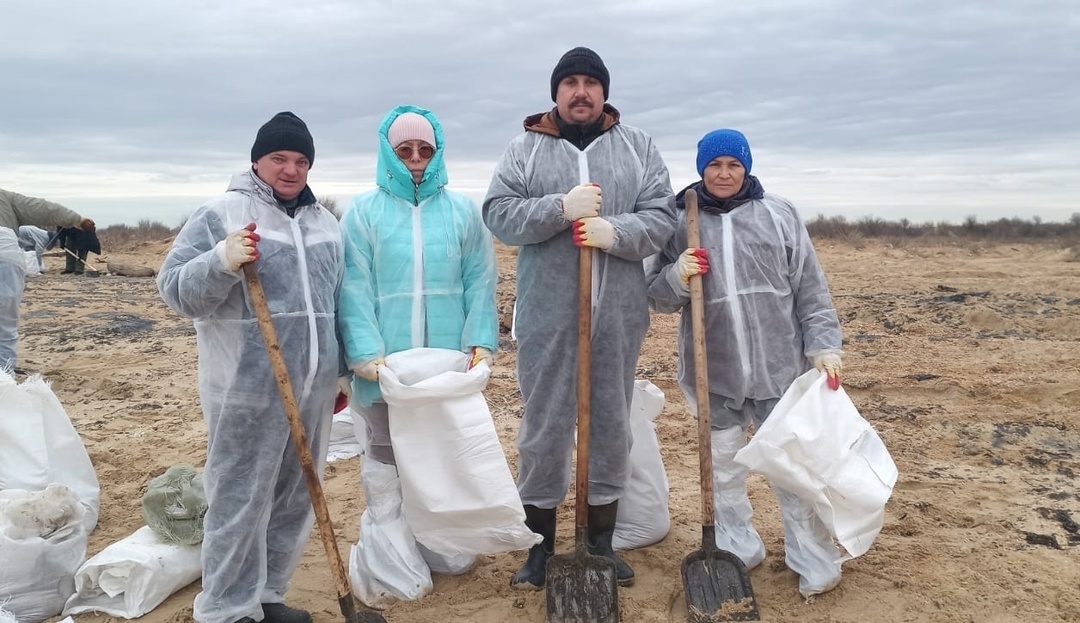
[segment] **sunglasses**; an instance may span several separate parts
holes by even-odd
[[[395,152],[401,160],[406,160],[411,159],[414,151],[413,147],[404,144],[396,148]],[[425,144],[416,149],[421,159],[428,160],[432,158],[435,152],[435,148]]]

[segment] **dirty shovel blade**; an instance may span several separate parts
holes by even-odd
[[[723,621],[755,621],[760,620],[756,602],[744,563],[733,553],[706,546],[687,555],[682,564],[682,578],[690,623],[711,623]]]
[[[387,620],[380,614],[371,609],[361,611],[354,616],[356,617],[349,617],[346,619],[346,623],[387,623]]]
[[[546,569],[547,623],[619,623],[616,572],[613,561],[603,557],[589,554],[583,544],[577,544],[573,554],[553,556],[548,561]]]

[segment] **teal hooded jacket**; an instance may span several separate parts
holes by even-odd
[[[497,278],[492,235],[483,223],[479,207],[466,196],[447,189],[443,129],[435,114],[425,109],[408,105],[397,107],[385,117],[378,131],[377,189],[357,196],[341,220],[346,266],[338,304],[338,324],[350,369],[398,351],[421,347],[454,349],[468,352],[476,345],[495,351],[499,332],[495,297]],[[416,112],[430,121],[438,144],[419,184],[415,183],[405,164],[397,157],[387,138],[389,126],[404,112]],[[356,377],[353,382],[353,399],[364,406],[381,399],[378,384]]]

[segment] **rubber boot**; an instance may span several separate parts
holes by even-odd
[[[766,556],[766,550],[762,539],[752,524],[753,510],[748,496],[746,483],[748,468],[734,461],[735,454],[747,444],[746,429],[738,426],[719,430],[711,430],[715,540],[718,549],[734,553],[743,561],[748,571],[760,564]]]
[[[601,556],[611,559],[615,565],[617,581],[620,586],[631,586],[635,579],[635,573],[629,565],[616,556],[612,546],[612,542],[617,514],[618,500],[601,506],[588,505],[588,526],[587,549],[590,554]]]
[[[263,603],[262,606],[264,616],[263,623],[312,623],[312,617],[308,611],[287,606],[283,603]]]
[[[556,509],[545,509],[530,505],[524,505],[526,517],[526,526],[535,533],[539,534],[544,538],[542,542],[530,548],[526,562],[516,574],[511,578],[511,586],[524,589],[537,590],[543,589],[546,581],[546,565],[548,560],[554,553],[556,522]]]

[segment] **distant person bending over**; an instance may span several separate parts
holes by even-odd
[[[339,372],[339,348],[335,325],[336,297],[343,271],[343,252],[337,219],[317,201],[306,181],[315,156],[312,137],[303,121],[288,111],[277,114],[259,129],[251,153],[252,167],[233,176],[226,193],[210,200],[189,218],[177,236],[156,279],[163,301],[176,312],[194,320],[199,357],[199,396],[208,434],[204,481],[208,501],[202,547],[202,591],[195,597],[193,618],[200,623],[311,623],[310,613],[283,604],[287,586],[310,534],[313,516],[311,502],[260,328],[241,269],[253,261],[265,293],[312,453],[320,473],[325,461]]]
[[[813,366],[829,373],[838,388],[841,369],[841,326],[811,240],[801,218],[788,200],[765,192],[757,178],[749,174],[753,162],[746,136],[735,130],[723,129],[708,133],[698,142],[697,169],[702,178],[676,195],[681,210],[687,190],[694,189],[699,197],[701,248],[688,248],[684,210],[674,238],[648,265],[649,301],[660,312],[680,311],[678,381],[691,406],[697,406],[688,282],[691,275],[701,274],[704,293],[716,535],[717,547],[737,554],[750,570],[765,558],[765,546],[751,522],[752,510],[746,487],[747,470],[733,460],[735,455],[747,442],[748,425],[760,426],[795,379]],[[831,590],[840,582],[840,553],[824,523],[817,517],[811,505],[773,485],[783,519],[787,566],[800,575],[800,592],[806,596]]]
[[[353,405],[366,424],[368,445],[362,466],[361,481],[393,482],[398,478],[394,453],[390,440],[388,405],[382,398],[378,382],[379,371],[388,354],[420,347],[460,350],[471,355],[470,368],[485,359],[490,364],[498,341],[498,323],[495,297],[497,281],[493,239],[483,223],[477,205],[465,195],[449,190],[442,127],[434,112],[407,104],[391,110],[382,121],[378,134],[377,188],[356,197],[341,221],[347,267],[339,299],[339,324],[347,362],[355,375]],[[400,487],[366,487],[367,494],[400,492]]]
[[[100,243],[94,231],[75,228],[60,228],[57,232],[55,242],[61,249],[65,249],[65,268],[60,274],[70,274],[83,275],[85,270],[85,262],[89,252],[100,255],[101,251]]]
[[[17,233],[21,225],[32,225],[45,228],[60,226],[76,227],[82,230],[93,231],[95,227],[94,222],[59,204],[38,198],[29,197],[0,188],[0,370],[11,372],[15,369],[17,357],[18,327],[21,298],[25,283],[25,257],[20,247]]]
[[[40,271],[45,271],[43,259],[43,254],[50,242],[53,238],[53,234],[47,230],[31,225],[23,225],[18,228],[18,237],[21,248],[25,251],[33,251]]]
[[[676,217],[668,171],[654,142],[643,130],[620,123],[620,113],[607,103],[610,80],[606,66],[594,51],[579,46],[564,54],[553,69],[549,87],[554,109],[525,118],[525,132],[513,139],[495,170],[483,207],[484,221],[500,241],[520,248],[517,260],[516,334],[518,339],[518,377],[525,408],[518,436],[518,487],[529,528],[543,537],[510,583],[521,588],[542,589],[546,581],[546,563],[554,551],[556,509],[568,493],[576,416],[579,245],[594,255],[590,440],[588,508],[588,550],[613,560],[620,585],[634,582],[634,570],[611,549],[618,507],[627,480],[631,442],[629,422],[637,359],[649,324],[642,260],[660,250],[673,233]]]

